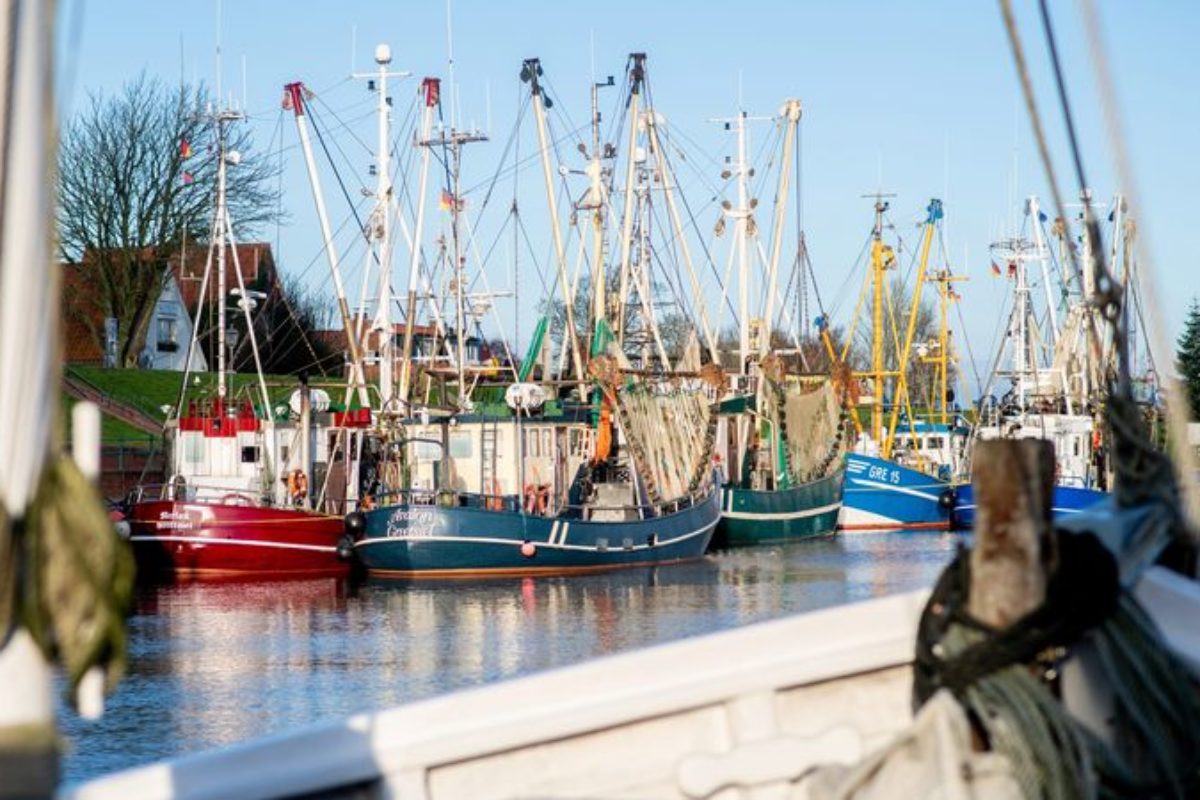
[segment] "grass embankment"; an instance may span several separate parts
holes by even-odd
[[[183,374],[179,372],[136,369],[111,369],[81,366],[68,366],[66,372],[97,388],[116,402],[135,408],[163,423],[178,401]],[[121,420],[102,414],[102,439],[104,444],[135,444],[146,445],[157,441],[159,437],[140,430]],[[235,374],[230,376],[229,395],[232,403],[239,403],[245,398],[257,405],[261,404],[256,375]],[[267,376],[266,381],[273,408],[286,403],[297,382],[293,376]],[[190,375],[188,398],[201,398],[215,395],[216,377],[211,372]],[[69,435],[69,412],[76,401],[63,392],[63,402],[67,417],[66,429]]]

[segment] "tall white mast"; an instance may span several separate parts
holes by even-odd
[[[365,408],[369,403],[365,383],[365,378],[358,338],[356,334],[341,273],[338,254],[331,230],[322,190],[312,151],[304,106],[305,87],[299,81],[285,85],[287,101],[292,104],[305,162],[315,203],[324,246],[332,276],[350,357],[350,383],[358,388],[360,402]]]
[[[734,118],[709,120],[724,123],[727,130],[732,126],[736,133],[737,158],[731,165],[731,169],[722,173],[722,178],[734,177],[737,182],[738,205],[731,208],[727,200],[724,205],[725,214],[734,221],[734,241],[731,256],[736,258],[738,269],[739,363],[738,374],[747,375],[751,353],[750,340],[750,283],[751,277],[749,239],[756,236],[756,226],[752,224],[753,204],[749,194],[750,167],[747,160],[748,140],[747,121],[769,120],[769,117],[749,117],[746,112],[740,110]]]
[[[586,396],[586,385],[583,363],[576,333],[572,293],[567,274],[565,249],[557,209],[554,187],[553,173],[550,164],[550,148],[546,128],[545,111],[550,102],[544,96],[539,79],[543,71],[537,58],[524,60],[521,75],[522,80],[530,83],[539,141],[539,146],[553,238],[559,280],[563,295],[566,326],[564,341],[565,347],[569,348],[576,377],[580,382],[579,389],[581,396]]]
[[[781,163],[769,257],[768,274],[768,287],[766,295],[766,306],[763,316],[763,323],[765,330],[761,333],[758,350],[760,355],[765,355],[769,351],[777,288],[778,268],[782,247],[782,238],[786,209],[793,148],[797,129],[801,116],[801,105],[799,100],[792,98],[784,101],[780,115],[785,126],[785,134],[783,139]]]
[[[239,163],[240,157],[237,153],[226,151],[226,132],[229,122],[243,118],[241,113],[230,110],[214,112],[213,119],[217,126],[218,148],[218,171],[216,228],[213,243],[217,250],[217,301],[218,351],[217,390],[222,406],[227,396],[227,384],[226,303],[227,286],[226,259],[228,224],[226,197],[227,165]]]
[[[736,118],[737,146],[737,160],[734,171],[737,178],[738,198],[738,206],[734,214],[736,222],[735,239],[737,254],[739,281],[739,316],[740,320],[739,343],[739,374],[746,375],[750,353],[749,282],[749,266],[747,254],[747,240],[750,235],[749,214],[748,166],[746,161],[747,137],[745,126],[745,111],[740,111]]]
[[[1033,233],[1036,256],[1040,265],[1050,324],[1052,345],[1057,348],[1060,332],[1057,317],[1057,300],[1054,296],[1052,284],[1050,279],[1047,246],[1042,235],[1041,222],[1041,212],[1038,198],[1034,195],[1028,199],[1028,212]]]
[[[413,240],[411,244],[409,282],[406,306],[405,333],[400,388],[401,402],[408,402],[412,373],[411,359],[412,355],[413,328],[416,323],[416,304],[420,273],[420,244],[425,214],[432,127],[434,113],[440,102],[440,83],[437,78],[427,77],[422,82],[420,91],[423,104],[423,114],[421,131],[417,144],[422,147],[419,188],[417,198],[417,213]]]
[[[390,115],[391,99],[387,91],[388,79],[392,77],[400,78],[408,76],[408,72],[392,72],[387,68],[392,59],[390,47],[384,43],[375,47],[375,60],[378,68],[375,73],[357,74],[353,77],[373,79],[378,96],[377,113],[378,138],[375,164],[376,176],[375,204],[369,224],[368,237],[371,244],[368,254],[367,271],[373,260],[379,266],[379,283],[377,309],[372,328],[379,336],[380,390],[381,405],[388,407],[395,394],[395,358],[394,335],[391,311],[392,302],[390,258],[391,254],[390,221],[395,197],[391,181],[390,150]]]

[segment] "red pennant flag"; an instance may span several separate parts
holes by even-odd
[[[991,264],[991,271],[994,276],[1000,276],[1002,271],[1000,267],[993,261]]]
[[[182,159],[189,159],[192,155],[192,151],[190,143],[185,139],[180,141],[180,155]]]

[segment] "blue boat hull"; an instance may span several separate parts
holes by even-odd
[[[955,486],[921,472],[878,458],[851,453],[846,460],[846,480],[843,506],[838,527],[843,530],[861,530],[902,528],[949,529],[951,525]]]
[[[1107,493],[1099,490],[1081,487],[1056,485],[1053,490],[1052,503],[1052,517],[1057,518],[1069,516],[1089,508],[1107,497]],[[957,498],[954,510],[954,527],[961,529],[968,529],[973,527],[976,506],[973,497],[973,488],[968,483],[957,490]]]
[[[593,521],[565,516],[546,517],[519,512],[460,506],[422,505],[397,505],[366,512],[362,537],[354,545],[355,553],[371,574],[379,576],[428,577],[586,573],[631,566],[660,564],[700,558],[707,548],[719,518],[719,492],[715,488],[696,504],[662,516],[622,521]]]

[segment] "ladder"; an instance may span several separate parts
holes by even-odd
[[[482,428],[480,493],[486,496],[497,494],[496,475],[497,441],[498,437],[498,423],[494,421],[489,422],[485,421]]]

